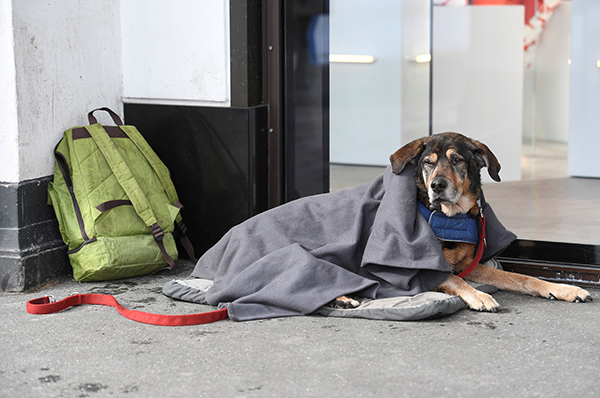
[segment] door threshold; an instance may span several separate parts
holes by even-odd
[[[595,245],[527,240],[517,240],[497,257],[505,270],[532,276],[553,282],[574,284],[576,285],[600,287],[600,246]]]

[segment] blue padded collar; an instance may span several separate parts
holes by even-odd
[[[459,214],[452,217],[449,217],[438,211],[431,211],[418,200],[418,209],[431,227],[438,240],[444,241],[461,242],[475,244],[479,243],[478,234],[477,220],[471,217],[467,214]]]

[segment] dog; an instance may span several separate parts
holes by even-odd
[[[466,214],[473,218],[479,217],[482,211],[480,206],[481,186],[481,168],[486,167],[491,178],[495,181],[500,182],[499,172],[501,167],[496,157],[486,145],[458,133],[446,132],[415,140],[405,145],[390,156],[393,173],[398,174],[410,163],[416,166],[415,182],[417,187],[417,198],[428,210],[441,212],[448,217]],[[575,286],[548,282],[532,277],[505,271],[477,263],[464,279],[457,275],[469,267],[475,256],[475,244],[440,241],[442,251],[451,268],[453,273],[434,290],[449,294],[460,296],[472,310],[498,312],[499,305],[493,297],[472,287],[465,280],[494,286],[500,289],[571,302],[583,302],[592,300],[591,295],[585,290]],[[358,301],[346,296],[340,296],[330,305],[340,308],[352,308],[359,305]]]

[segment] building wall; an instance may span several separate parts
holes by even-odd
[[[0,169],[0,181],[13,182],[19,181],[18,157],[18,136],[17,103],[13,38],[12,9],[12,3],[8,1],[0,1],[0,93],[0,120],[3,120],[0,124],[0,157],[3,161],[3,165]]]
[[[0,174],[0,290],[23,290],[68,273],[69,266],[52,209],[47,204],[46,188],[54,169],[53,149],[65,129],[86,123],[86,113],[94,107],[107,106],[122,112],[122,98],[119,0],[96,1],[54,0],[42,2],[32,0],[0,1],[0,88],[2,92],[0,103],[1,134],[0,139],[0,153],[3,163]]]
[[[18,105],[17,117],[18,123],[18,181],[12,178],[12,182],[34,179],[52,174],[54,160],[52,150],[66,128],[85,123],[87,112],[95,107],[110,106],[120,113],[122,92],[119,5],[118,0],[97,1],[55,0],[43,2],[32,0],[12,1],[16,92]],[[0,176],[1,181],[9,177]]]
[[[15,183],[50,175],[53,171],[53,148],[66,128],[87,123],[87,111],[106,105],[122,115],[123,83],[125,72],[127,97],[133,101],[141,99],[159,99],[192,100],[204,105],[225,106],[229,105],[228,0],[213,0],[200,2],[179,0],[174,3],[158,0],[153,2],[108,0],[97,1],[55,0],[40,2],[35,0],[1,1],[0,8],[0,86],[3,94],[0,98],[0,113],[2,117],[0,154],[4,164],[0,171],[0,182]],[[100,115],[100,122],[111,122]],[[170,8],[170,13],[161,12]]]
[[[193,2],[181,0],[155,3],[112,0],[50,0],[42,2],[35,0],[2,0],[0,4],[0,149],[2,164],[0,170],[0,291],[22,290],[69,273],[69,265],[52,209],[47,203],[46,189],[54,170],[53,149],[67,128],[88,124],[87,113],[92,109],[106,106],[123,115],[123,75],[122,22],[128,29],[147,18],[141,11],[172,9],[178,5],[184,20],[169,20],[161,28],[160,36],[168,43],[186,42],[192,50],[194,38],[211,45],[186,57],[180,53],[166,58],[174,62],[166,73],[190,86],[198,84],[206,95],[198,99],[223,105],[228,102],[229,76],[222,73],[224,63],[228,72],[228,30],[222,27],[228,23],[228,0]],[[144,84],[154,87],[168,86],[169,82],[142,73],[157,59],[165,59],[164,54],[156,53],[137,64],[147,68],[129,69],[130,76],[138,75]],[[191,63],[196,81],[189,81],[189,76],[178,72],[179,66]],[[147,40],[137,48],[151,53],[156,47],[142,45],[153,44]],[[107,115],[100,113],[98,119],[100,123],[113,124]],[[214,53],[220,53],[220,63],[214,63]],[[123,9],[134,12],[121,19]],[[135,42],[125,41],[127,45],[135,47]],[[220,72],[220,78],[213,79]]]

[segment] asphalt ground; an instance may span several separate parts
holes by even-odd
[[[215,308],[173,300],[161,294],[162,287],[168,280],[187,278],[194,264],[183,262],[173,271],[125,280],[93,283],[80,283],[67,279],[34,292],[0,295],[0,397],[382,397],[598,397],[600,391],[600,288],[588,289],[596,301],[583,303],[566,303],[507,292],[493,294],[502,307],[499,313],[480,313],[466,309],[444,318],[426,321],[402,322],[308,316],[241,322],[226,320],[199,326],[165,327],[142,324],[124,318],[113,308],[102,306],[79,306],[51,315],[32,315],[26,312],[26,301],[49,294],[61,299],[74,292],[112,294],[127,308],[156,313],[181,314],[208,311]]]

